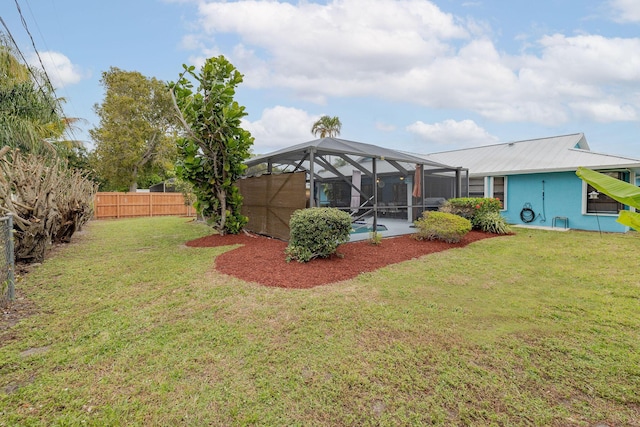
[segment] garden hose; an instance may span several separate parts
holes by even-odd
[[[520,217],[523,223],[530,223],[534,221],[535,217],[535,213],[532,208],[531,204],[527,202],[527,203],[524,204],[523,208],[520,213]]]

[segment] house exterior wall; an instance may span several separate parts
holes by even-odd
[[[569,228],[592,231],[615,232],[625,232],[629,229],[616,221],[618,215],[604,214],[583,214],[583,206],[584,202],[582,180],[576,176],[574,172],[558,172],[556,173],[509,175],[507,187],[507,209],[501,212],[509,224],[525,224],[521,219],[520,214],[525,204],[529,203],[535,214],[535,219],[527,225],[545,226],[552,227],[554,217],[568,217]],[[564,227],[564,221],[556,221],[556,227]],[[543,188],[544,190],[544,204],[543,201]]]

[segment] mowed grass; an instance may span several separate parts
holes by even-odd
[[[36,303],[39,312],[13,327],[0,346],[0,425],[240,426],[245,425],[471,425],[640,426],[640,236],[519,229],[514,236],[496,238],[394,265],[343,282],[301,291],[269,288],[219,274],[212,268],[216,256],[233,248],[187,248],[184,242],[211,233],[208,227],[181,218],[162,218],[90,222],[85,233],[17,283],[23,295]]]

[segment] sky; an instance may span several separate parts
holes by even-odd
[[[0,15],[27,60],[39,66],[41,61],[64,104],[65,116],[84,120],[73,136],[93,147],[87,130],[100,125],[93,106],[102,103],[105,95],[100,76],[112,66],[167,81],[176,81],[184,64],[201,66],[208,57],[223,55],[245,76],[234,97],[248,112],[242,124],[255,138],[253,153],[260,154],[315,139],[311,132],[312,125],[321,115],[338,116],[342,123],[341,138],[422,154],[500,143],[584,132],[592,151],[640,159],[640,0],[264,0],[213,1],[209,0],[5,0],[0,9]]]

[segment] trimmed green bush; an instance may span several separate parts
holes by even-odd
[[[425,211],[422,217],[413,223],[419,231],[413,237],[418,240],[439,240],[451,243],[458,243],[472,228],[471,222],[467,219],[455,214],[435,211]]]
[[[453,214],[461,216],[471,221],[473,229],[482,229],[478,223],[479,217],[487,213],[493,212],[498,214],[502,208],[502,202],[497,198],[456,198],[447,200],[440,208],[439,211]]]
[[[295,211],[290,219],[290,239],[289,244],[285,251],[287,262],[294,260],[301,262],[307,262],[315,258],[326,258],[336,253],[337,247],[341,244],[349,241],[351,229],[351,218],[349,214],[338,209],[332,208],[312,208]]]
[[[484,213],[477,214],[474,218],[475,228],[485,232],[496,234],[509,234],[511,231],[505,219],[500,213],[496,212],[482,212]]]

